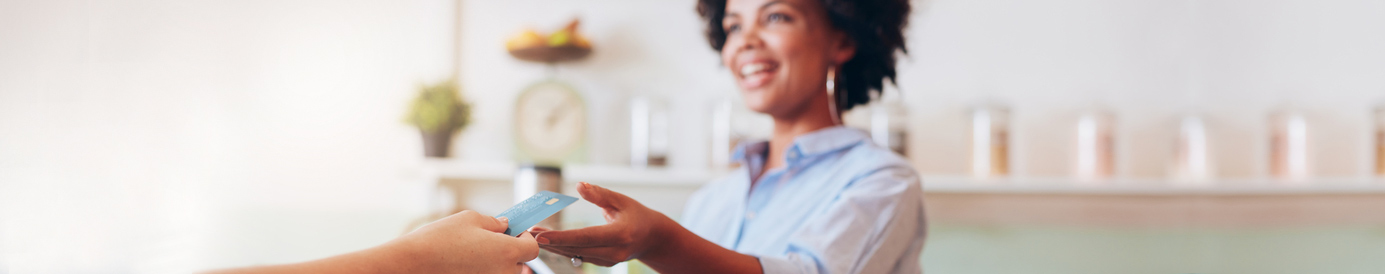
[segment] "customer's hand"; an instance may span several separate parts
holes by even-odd
[[[524,262],[534,259],[538,254],[539,250],[533,236],[526,232],[517,237],[512,237],[503,233],[508,226],[506,218],[497,219],[471,211],[462,211],[424,226],[388,244],[388,248],[396,248],[412,260],[417,260],[414,273],[519,273]]]
[[[663,214],[648,208],[636,201],[622,194],[600,187],[583,182],[578,185],[577,189],[582,198],[604,209],[607,224],[603,225],[563,231],[551,231],[541,228],[533,229],[540,247],[555,253],[570,257],[581,256],[583,261],[609,267],[617,263],[640,257],[654,251],[661,239],[668,239],[663,232],[678,227],[677,223]]]
[[[436,221],[387,243],[367,249],[308,262],[221,270],[205,272],[211,274],[294,274],[317,273],[352,274],[397,273],[502,273],[506,274],[519,273],[523,264],[537,256],[539,250],[533,237],[527,232],[516,238],[502,233],[507,227],[508,220],[494,218],[471,211],[464,211]]]

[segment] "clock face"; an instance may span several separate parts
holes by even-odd
[[[585,116],[585,105],[579,94],[566,85],[554,82],[544,82],[532,86],[523,92],[517,100],[516,111],[516,131],[520,149],[535,161],[556,163],[561,161],[579,148],[582,142],[586,125]]]

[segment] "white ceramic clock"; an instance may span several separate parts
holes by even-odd
[[[585,104],[579,93],[567,85],[554,81],[543,81],[530,86],[520,94],[516,101],[515,124],[516,141],[523,158],[542,164],[559,164],[573,156],[582,146],[587,125]]]

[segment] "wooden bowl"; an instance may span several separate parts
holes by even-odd
[[[552,63],[565,62],[577,60],[584,58],[591,54],[592,48],[573,46],[575,45],[566,45],[555,47],[541,46],[522,48],[509,51],[510,55],[521,60],[533,62]]]

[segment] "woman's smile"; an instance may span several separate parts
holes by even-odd
[[[762,87],[769,83],[774,77],[779,68],[779,63],[771,60],[763,59],[759,59],[744,63],[737,69],[737,78],[739,78],[739,84],[742,90],[748,91]]]

